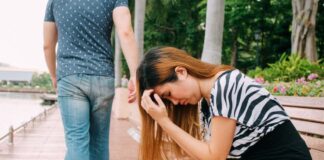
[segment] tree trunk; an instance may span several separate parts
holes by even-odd
[[[292,48],[292,52],[293,54],[297,54],[304,58],[306,58],[311,61],[316,61],[317,59],[315,35],[316,17],[318,6],[318,0],[292,0],[293,19],[292,24],[292,33],[291,38]]]
[[[135,19],[134,24],[135,38],[137,42],[139,54],[139,59],[141,60],[144,53],[143,54],[144,50],[144,26],[145,14],[146,0],[135,0]]]
[[[114,39],[115,45],[115,57],[114,61],[115,65],[115,85],[116,87],[120,87],[121,85],[121,78],[122,74],[121,72],[122,68],[121,51],[120,44],[118,36],[119,35],[115,33],[115,41]]]
[[[235,30],[234,28],[232,33],[233,39],[231,51],[231,65],[235,67],[237,64],[237,57],[238,59],[237,55],[238,45],[237,37],[237,33],[236,28]]]
[[[221,64],[222,46],[223,31],[224,21],[224,0],[208,0],[207,5],[206,23],[206,27],[204,41],[204,45],[203,49],[202,58],[201,59],[206,62],[214,64]]]

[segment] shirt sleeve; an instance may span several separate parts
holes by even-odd
[[[215,83],[211,93],[211,111],[214,116],[220,116],[236,120],[238,123],[249,126],[248,123],[250,116],[245,114],[248,109],[248,104],[251,97],[250,96],[255,94],[259,89],[253,90],[247,94],[246,91],[248,86],[244,83],[245,75],[238,70],[234,70],[221,75]],[[254,87],[258,88],[262,87],[257,85],[249,87]]]
[[[48,2],[46,8],[45,14],[44,21],[53,22],[55,22],[55,20],[53,12],[53,0],[48,0]]]
[[[261,126],[268,123],[268,121],[273,121],[273,119],[278,119],[278,117],[287,117],[283,109],[280,104],[276,101],[274,99],[267,90],[257,83],[250,78],[245,76],[244,74],[237,70],[234,70],[220,76],[215,83],[215,85],[212,89],[211,94],[211,105],[210,109],[213,116],[220,116],[233,119],[239,123],[246,126],[251,127],[256,127]]]
[[[230,106],[230,101],[228,97],[226,92],[231,92],[229,91],[228,90],[230,84],[231,86],[233,82],[230,81],[230,76],[231,74],[227,72],[228,73],[224,73],[221,75],[219,77],[215,83],[211,93],[211,109],[213,116],[220,116],[228,118],[236,119],[235,116],[234,112],[235,110],[231,104]]]
[[[114,8],[120,7],[123,6],[128,7],[128,0],[116,0]]]

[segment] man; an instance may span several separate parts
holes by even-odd
[[[136,68],[138,64],[138,52],[131,24],[131,16],[128,7],[128,0],[49,0],[47,5],[44,26],[44,50],[46,62],[55,88],[57,83],[58,100],[64,127],[67,150],[65,160],[105,160],[109,159],[109,128],[111,108],[114,92],[114,71],[112,46],[110,41],[112,26],[114,22],[121,46],[129,67],[131,76],[129,83],[129,102],[133,102],[136,98],[135,87],[135,82]],[[56,45],[58,41],[57,58],[56,55]]]

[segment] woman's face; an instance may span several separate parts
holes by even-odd
[[[197,104],[201,98],[200,87],[199,89],[198,81],[193,77],[188,74],[184,68],[179,68],[181,69],[176,70],[176,72],[178,79],[177,81],[173,82],[166,83],[162,85],[160,85],[154,88],[154,92],[158,94],[161,98],[167,99],[175,105],[178,105]]]

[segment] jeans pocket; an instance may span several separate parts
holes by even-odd
[[[74,97],[78,95],[81,95],[82,93],[79,87],[78,86],[80,82],[78,79],[79,78],[75,75],[73,75],[64,77],[59,81],[58,82],[58,97]]]
[[[100,96],[107,97],[109,97],[114,96],[115,88],[114,82],[114,78],[108,77],[101,77],[100,80],[99,84]]]

